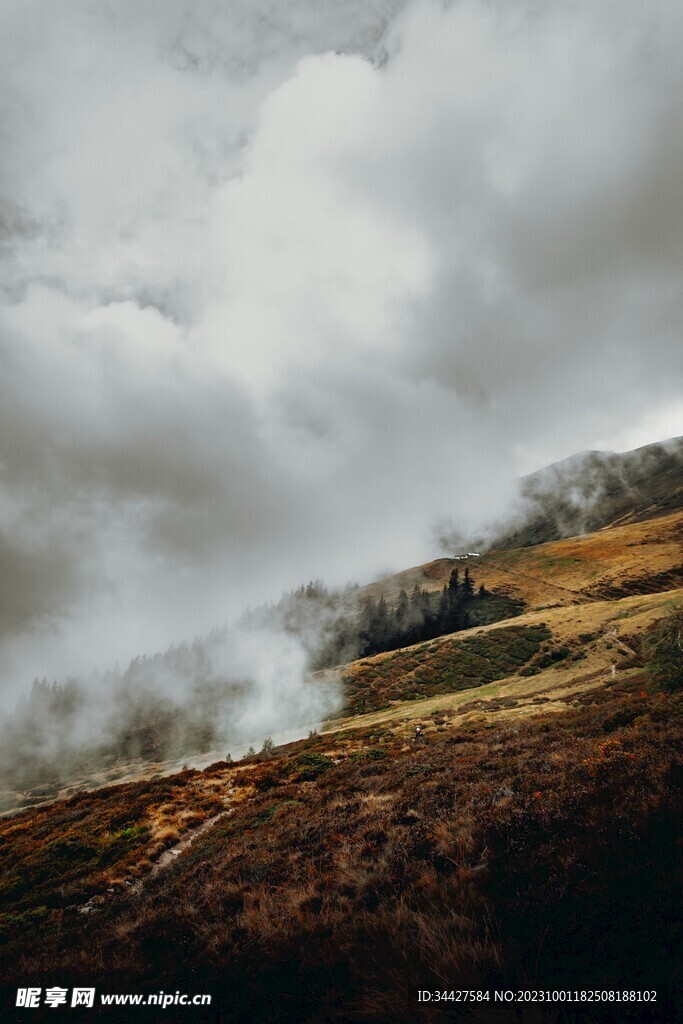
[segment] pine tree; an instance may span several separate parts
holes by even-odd
[[[447,585],[444,585],[439,601],[437,615],[438,626],[440,633],[444,633],[448,632],[450,622],[449,613],[449,589]]]
[[[419,587],[416,583],[411,592],[409,603],[408,615],[405,633],[405,641],[407,645],[419,641],[423,619],[421,592]]]
[[[409,611],[409,606],[408,597],[406,591],[402,588],[400,592],[395,613],[396,630],[398,635],[402,636],[407,622]]]
[[[389,644],[391,633],[389,615],[387,604],[383,594],[382,594],[378,603],[376,613],[374,625],[373,636],[374,646],[377,652],[386,650]]]
[[[464,598],[464,590],[459,581],[459,574],[456,567],[451,573],[448,585],[448,616],[446,626],[446,631],[450,632],[455,631],[461,628],[462,609],[462,605]]]
[[[436,621],[432,606],[432,600],[430,592],[425,588],[421,593],[422,617],[421,640],[432,639],[436,634]]]
[[[359,625],[359,656],[363,657],[371,653],[374,621],[376,617],[376,603],[372,597],[368,596],[362,604]]]

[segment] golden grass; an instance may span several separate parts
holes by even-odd
[[[640,581],[681,567],[681,540],[683,536],[683,510],[671,514],[642,522],[606,528],[583,536],[545,543],[534,547],[494,551],[478,559],[470,559],[469,566],[477,583],[525,602],[530,608],[579,603],[591,599],[583,591],[602,585],[638,586]],[[443,558],[402,572],[364,588],[361,593],[378,597],[383,593],[388,601],[394,601],[402,587],[408,590],[415,584],[431,590],[440,590],[447,582],[453,568],[458,567],[462,575],[465,563]]]
[[[683,602],[683,588],[660,594],[634,596],[616,601],[603,601],[526,613],[513,619],[516,626],[535,625],[546,622],[558,642],[575,641],[578,636],[596,634],[595,639],[583,643],[585,658],[566,667],[560,664],[529,677],[516,675],[479,687],[417,700],[399,702],[386,709],[337,719],[324,725],[320,732],[329,736],[341,731],[407,722],[413,728],[416,721],[440,709],[448,712],[449,722],[454,719],[470,721],[481,716],[481,712],[459,712],[460,708],[474,701],[489,703],[494,698],[507,697],[517,699],[521,704],[513,709],[491,709],[488,713],[500,718],[537,714],[540,710],[561,710],[578,694],[601,686],[612,678],[612,666],[620,658],[617,645],[634,634],[642,633],[655,621],[665,615],[673,602]],[[496,631],[502,624],[497,623],[460,632],[457,639]],[[389,662],[398,652],[387,652],[355,664]],[[541,695],[551,695],[553,704],[533,705],[532,700]],[[430,649],[434,650],[446,638],[437,638]]]
[[[664,990],[670,965],[658,944],[674,904],[676,743],[681,739],[681,696],[643,693],[644,673],[618,669],[616,679],[579,693],[564,714],[551,713],[555,700],[541,706],[538,720],[500,718],[497,711],[480,717],[448,719],[447,697],[436,697],[438,716],[427,720],[428,742],[407,744],[399,727],[383,731],[362,725],[291,744],[239,768],[218,764],[185,780],[192,793],[182,813],[230,779],[240,805],[205,832],[169,868],[127,896],[115,893],[103,900],[101,917],[91,920],[67,909],[59,920],[48,915],[41,930],[8,922],[8,942],[0,954],[7,969],[31,980],[85,973],[94,983],[152,991],[167,976],[181,989],[213,991],[244,1022],[338,1019],[407,1021],[414,1018],[414,991],[447,980],[447,987],[517,987],[566,986],[587,976],[596,945],[611,941],[612,959],[623,966],[632,962],[635,949],[646,958],[649,984]],[[168,818],[168,779],[120,791],[117,807],[131,794]],[[89,794],[85,809],[99,821],[110,799],[104,792]],[[153,860],[142,850],[127,876],[143,882]],[[336,1015],[312,1016],[327,993],[337,1008]],[[321,770],[301,778],[302,752]],[[571,697],[571,683],[549,690],[551,696]],[[538,686],[540,676],[520,679],[520,686]],[[625,882],[631,897],[621,902],[619,886]],[[547,975],[561,961],[562,979]],[[23,828],[38,825],[29,814]]]

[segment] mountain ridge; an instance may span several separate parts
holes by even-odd
[[[680,851],[683,694],[654,685],[648,664],[648,640],[683,602],[683,511],[653,500],[641,516],[642,487],[629,521],[537,545],[490,550],[471,562],[476,581],[525,603],[519,614],[350,662],[334,670],[343,688],[344,707],[306,738],[264,747],[235,763],[223,756],[201,770],[139,763],[139,777],[89,790],[82,788],[0,819],[0,978],[8,984],[7,1020],[14,1019],[15,985],[91,984],[103,991],[157,991],[172,977],[173,990],[212,992],[211,1013],[192,1012],[201,1024],[237,1020],[244,1024],[337,1021],[414,1021],[417,991],[584,988],[601,950],[601,988],[657,990],[656,1022],[674,1020]],[[460,561],[438,559],[372,584],[390,597],[408,582],[437,589]],[[573,1022],[611,1023],[613,1004],[572,1004]],[[454,1010],[447,999],[419,1012],[426,1024],[448,1024]],[[472,1005],[472,1024],[490,1024],[492,1006],[483,999]],[[642,1006],[620,1002],[622,1024],[639,1024]],[[518,1007],[502,1007],[500,1024],[519,1024]],[[116,1022],[140,1020],[140,1010],[121,1008]],[[653,490],[663,486],[655,469]]]

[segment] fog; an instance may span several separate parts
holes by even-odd
[[[123,673],[118,667],[106,673],[69,679],[59,684],[35,680],[28,697],[22,694],[13,713],[0,719],[0,810],[13,809],[35,796],[54,796],[68,784],[102,785],[140,771],[142,761],[169,770],[199,759],[204,763],[244,754],[251,745],[258,751],[267,737],[279,743],[304,736],[341,707],[338,673],[330,671],[314,678],[310,672],[310,631],[307,637],[285,630],[275,615],[265,616],[265,608],[260,621],[252,620],[214,631],[190,644],[181,643],[151,657],[135,658]]]
[[[82,678],[237,619],[242,609],[317,576],[339,586],[436,557],[440,522],[474,535],[482,522],[506,516],[520,475],[587,448],[623,450],[683,432],[681,317],[683,18],[675,0],[521,3],[294,0],[290,3],[130,0],[2,0],[0,187],[0,675],[8,707],[35,676]],[[253,680],[255,728],[266,731],[281,710],[259,717],[279,685],[278,663],[304,688],[305,650],[290,647],[263,666],[265,644],[245,645],[238,673]],[[299,707],[296,686],[283,684],[289,706]]]
[[[508,547],[522,547],[585,534],[615,523],[623,524],[639,516],[661,514],[678,507],[676,488],[683,469],[683,437],[666,439],[625,453],[583,451],[519,479],[516,492],[501,517],[482,518],[475,530],[466,531],[452,519],[436,524],[435,542],[452,555],[474,548],[480,551]]]

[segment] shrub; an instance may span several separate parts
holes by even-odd
[[[294,759],[293,765],[296,771],[296,776],[298,780],[303,781],[313,780],[332,767],[333,761],[324,755],[315,753],[303,753]]]
[[[683,688],[683,607],[679,605],[673,607],[669,614],[659,621],[650,634],[643,640],[643,653],[645,665],[652,681],[660,690],[671,692]]]
[[[350,760],[356,762],[360,762],[369,760],[372,761],[381,759],[384,755],[384,751],[376,746],[356,751],[351,755]]]

